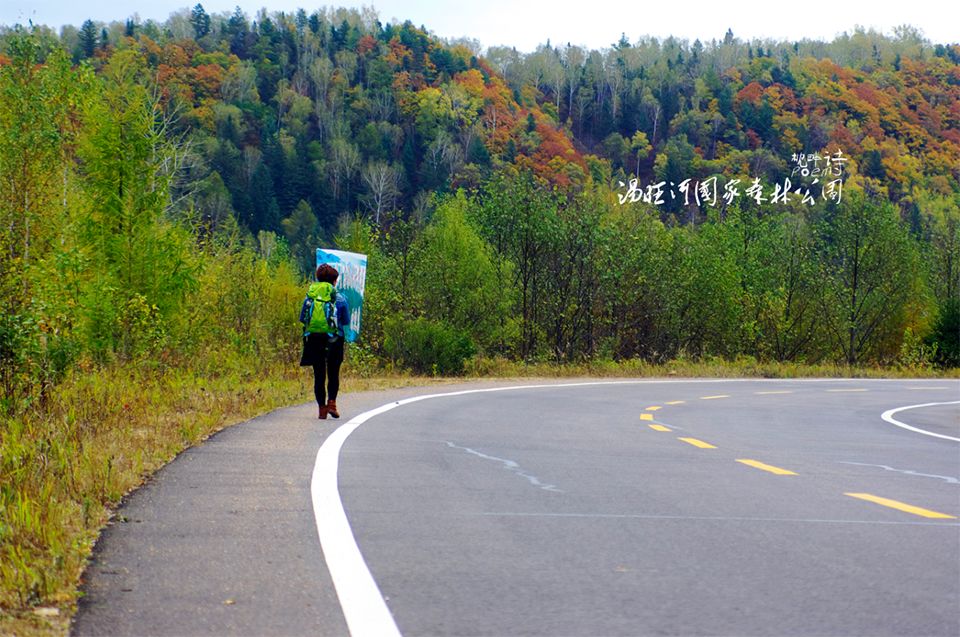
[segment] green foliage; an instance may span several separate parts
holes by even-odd
[[[821,308],[826,328],[833,340],[835,351],[841,352],[845,361],[852,366],[866,357],[883,360],[896,356],[905,328],[910,324],[911,313],[923,306],[927,292],[921,271],[917,246],[901,223],[896,209],[888,203],[872,201],[860,196],[852,196],[827,214],[818,229],[817,250],[819,254],[823,284]]]
[[[38,38],[16,29],[6,43],[12,58],[9,64],[0,65],[0,158],[0,252],[7,264],[0,273],[0,295],[10,304],[9,309],[15,311],[27,303],[30,295],[30,272],[38,256],[43,254],[53,240],[58,227],[53,215],[63,214],[63,204],[58,205],[68,175],[67,150],[75,139],[74,118],[89,78],[85,72],[72,70],[64,52],[56,49],[47,55],[46,63],[40,64],[44,52]]]
[[[660,316],[667,300],[669,274],[666,268],[669,242],[669,234],[653,213],[634,206],[625,206],[602,219],[603,238],[597,250],[599,305],[594,311],[597,318],[597,352],[599,356],[615,360],[629,359],[638,357],[659,362],[669,356],[670,346]]]
[[[505,329],[511,296],[506,290],[510,273],[498,273],[492,250],[469,224],[467,220],[468,200],[462,191],[439,204],[430,223],[425,229],[412,249],[413,268],[410,290],[405,292],[403,305],[420,308],[427,316],[463,332],[469,332],[482,349],[496,348],[502,341],[500,331]]]
[[[85,296],[93,314],[85,326],[100,360],[115,352],[125,359],[152,350],[162,342],[163,323],[178,308],[188,290],[193,287],[197,266],[190,235],[164,218],[172,175],[166,168],[176,152],[158,125],[158,106],[143,83],[146,68],[136,52],[129,50],[114,54],[104,71],[102,93],[91,101],[86,113],[86,127],[78,151],[82,166],[82,185],[90,206],[79,218],[82,242],[97,275],[89,281]]]
[[[49,322],[45,311],[49,298],[40,291],[49,269],[46,260],[64,242],[62,234],[71,170],[68,154],[77,137],[77,112],[89,89],[90,75],[84,70],[73,70],[65,53],[60,49],[47,50],[47,43],[33,34],[16,29],[7,37],[6,48],[11,57],[10,63],[0,65],[0,146],[4,149],[0,156],[0,302],[3,308],[0,324],[0,378],[2,407],[11,408],[20,400],[30,400],[34,381],[44,385],[62,373],[64,353],[70,349],[59,334],[44,334]]]
[[[941,308],[932,331],[926,340],[926,344],[933,352],[932,358],[943,367],[960,367],[960,299],[951,299]]]
[[[548,275],[547,255],[556,240],[559,225],[558,212],[561,197],[545,188],[529,171],[518,174],[500,173],[484,185],[479,205],[473,208],[473,215],[486,240],[494,249],[499,258],[496,262],[497,279],[510,282],[519,305],[520,323],[519,354],[526,359],[537,354],[542,332],[538,327],[542,298],[540,292]]]
[[[809,227],[802,216],[789,212],[760,215],[756,208],[741,212],[736,210],[731,219],[735,225],[740,254],[739,266],[743,291],[744,317],[741,329],[742,347],[763,359],[784,360],[818,360],[822,355],[824,345],[817,335],[822,329],[817,301],[819,283]]]
[[[665,295],[667,307],[663,321],[675,354],[701,357],[710,354],[732,357],[737,348],[741,315],[739,270],[735,245],[731,239],[731,228],[725,224],[707,224],[692,231],[677,227],[670,232],[669,256],[666,264],[671,288]]]
[[[305,273],[313,270],[316,262],[317,230],[317,220],[308,202],[301,200],[290,217],[282,221],[282,227],[297,262]]]
[[[385,325],[384,352],[400,365],[417,373],[431,375],[458,375],[463,373],[466,360],[476,353],[476,349],[467,332],[441,322],[420,318],[409,320],[402,315],[388,320]]]

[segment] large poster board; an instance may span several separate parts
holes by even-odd
[[[350,311],[350,321],[348,326],[344,326],[344,334],[346,342],[355,342],[360,330],[367,261],[367,255],[337,250],[317,248],[317,266],[326,262],[337,269],[340,275],[336,286],[338,293],[344,296]]]

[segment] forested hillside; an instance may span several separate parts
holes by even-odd
[[[622,40],[601,51],[546,44],[531,54],[438,39],[410,23],[383,25],[370,10],[210,15],[199,5],[164,22],[85,23],[78,29],[8,28],[2,37],[5,133],[14,152],[4,154],[4,245],[16,264],[39,260],[93,284],[92,263],[116,262],[120,281],[74,311],[88,332],[69,351],[111,354],[153,337],[159,352],[178,349],[173,340],[131,333],[132,321],[159,333],[179,320],[176,302],[196,281],[186,263],[165,262],[176,246],[242,245],[270,261],[291,257],[308,273],[315,247],[338,242],[372,254],[365,334],[357,353],[425,370],[458,370],[472,353],[532,359],[730,357],[804,361],[895,362],[903,358],[955,364],[960,147],[960,46],[928,43],[906,26],[890,37],[859,30],[830,42],[742,42],[729,30],[721,41]],[[14,267],[4,276],[14,315],[46,329],[51,302],[25,296],[29,269]],[[49,243],[60,231],[79,241],[78,255]],[[127,223],[137,240],[112,246]],[[80,208],[90,220],[57,228]],[[118,315],[144,298],[139,317]],[[440,347],[423,361],[416,352]],[[120,215],[114,231],[104,218]]]

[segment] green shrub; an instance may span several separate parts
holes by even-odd
[[[418,373],[433,375],[461,375],[464,371],[465,361],[476,353],[476,348],[467,333],[445,324],[421,318],[411,321],[395,318],[386,322],[384,348],[388,356],[404,367]]]
[[[932,332],[926,339],[927,345],[935,348],[935,357],[937,362],[944,367],[960,367],[960,301],[952,299],[943,305]]]

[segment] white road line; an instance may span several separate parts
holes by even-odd
[[[531,485],[544,490],[562,493],[564,492],[554,485],[541,482],[538,477],[524,471],[517,462],[511,460],[485,454],[470,448],[458,446],[452,442],[446,441],[447,446],[454,449],[460,450],[483,459],[499,463],[506,469],[527,480]]]
[[[928,431],[908,425],[892,417],[901,411],[918,408],[943,405],[960,404],[960,401],[950,401],[948,402],[937,402],[906,406],[888,410],[880,416],[885,421],[896,426],[912,431],[933,437],[960,442],[960,438],[949,436]]]
[[[773,383],[786,381],[783,379],[703,379],[657,380],[641,379],[512,386],[466,390],[418,396],[389,403],[360,414],[342,425],[330,434],[318,451],[311,481],[311,493],[316,523],[322,550],[344,614],[351,637],[399,637],[400,632],[360,551],[348,521],[339,492],[338,477],[339,455],[345,441],[359,426],[371,418],[406,404],[428,399],[477,393],[530,389],[576,387],[598,385],[673,384],[683,383],[706,384],[748,382]],[[897,379],[789,379],[789,382],[903,382]],[[886,416],[911,407],[903,407],[883,414],[887,420]],[[909,429],[913,428],[891,420],[893,423]],[[938,437],[949,437],[920,431]]]
[[[945,481],[950,484],[956,484],[960,485],[960,478],[956,478],[951,476],[945,476],[934,474],[930,474],[919,472],[913,470],[899,469],[881,464],[875,464],[847,461],[839,461],[840,464],[844,464],[879,468],[887,471],[899,473],[912,476],[932,478]]]
[[[337,429],[328,437],[318,452],[311,482],[311,492],[316,522],[323,554],[329,569],[351,636],[382,635],[386,637],[399,637],[400,632],[360,552],[346,516],[339,493],[337,477],[340,451],[346,438],[368,418],[398,406],[401,403],[392,403],[377,409],[363,413]]]

